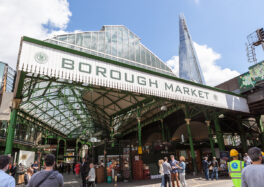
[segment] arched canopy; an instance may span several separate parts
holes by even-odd
[[[103,57],[91,50],[83,50],[82,45],[78,46],[63,43],[64,48],[58,40],[55,46],[52,38],[49,43],[26,37],[23,37],[19,53],[18,72],[15,89],[15,99],[21,100],[18,110],[19,118],[30,118],[55,132],[63,137],[83,138],[88,139],[92,137],[101,135],[105,132],[128,132],[135,127],[139,116],[142,124],[148,124],[155,121],[180,109],[184,103],[192,103],[192,106],[198,106],[204,109],[232,110],[244,112],[248,112],[248,107],[245,99],[239,95],[177,78],[164,73],[164,69],[167,72],[165,64],[157,66],[157,63],[164,63],[161,61],[153,60],[150,54],[152,60],[150,64],[132,60],[128,57],[124,60],[117,58],[113,58],[106,55]],[[161,112],[161,106],[166,106],[167,112]],[[112,26],[109,31],[112,35]],[[109,44],[103,44],[112,46],[113,42]]]

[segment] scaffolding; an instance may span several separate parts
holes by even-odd
[[[263,28],[261,28],[250,34],[247,37],[248,42],[246,44],[246,48],[247,52],[248,62],[256,64],[257,62],[256,53],[254,48],[260,45],[261,45],[264,51],[264,32]]]

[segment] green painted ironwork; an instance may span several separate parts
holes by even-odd
[[[242,123],[241,116],[238,116],[236,120],[238,127],[238,128],[240,132],[240,137],[241,141],[242,149],[244,153],[247,153],[248,149],[246,137],[244,129]]]
[[[193,166],[193,168],[196,175],[198,170],[197,169],[196,158],[194,148],[193,142],[192,135],[189,122],[187,121],[186,120],[187,129],[189,140],[191,154]],[[189,120],[191,119],[186,119]]]
[[[213,156],[216,157],[216,155],[215,151],[213,138],[212,131],[210,124],[210,121],[206,121],[207,124],[205,125],[207,125],[208,133],[210,144],[211,151]]]
[[[225,149],[224,141],[222,132],[220,126],[218,116],[216,115],[214,119],[214,122],[216,134],[218,146],[220,151],[224,151]]]
[[[10,123],[9,121],[7,136],[6,141],[5,154],[11,154],[12,152],[13,145],[14,135],[14,131],[16,126],[17,110],[18,109],[12,109],[10,116]]]
[[[259,136],[261,144],[262,150],[264,150],[264,131],[263,122],[261,118],[261,116],[257,116],[259,117],[256,117],[256,122],[259,128],[260,132]]]
[[[141,115],[141,112],[139,108],[137,110],[137,114],[138,126],[137,124],[138,132],[138,146],[141,147],[142,146],[142,142],[141,127],[141,117],[140,119]]]

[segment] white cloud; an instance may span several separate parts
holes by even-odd
[[[166,62],[166,63],[172,70],[174,74],[178,77],[179,77],[179,56],[173,56],[171,59]]]
[[[194,42],[194,47],[196,51],[200,64],[205,80],[206,84],[211,86],[215,86],[239,75],[240,73],[234,70],[232,70],[228,68],[223,68],[216,64],[216,61],[220,59],[221,55],[213,50],[214,49],[210,48],[206,45],[200,45]],[[173,72],[177,75],[175,76],[179,76],[179,60],[178,56],[173,56],[171,59],[166,62],[168,66],[170,66],[173,70]]]
[[[27,36],[40,39],[46,39],[49,35],[55,31],[58,33],[62,33],[67,26],[71,13],[69,9],[69,4],[67,0],[9,0],[7,1],[0,1],[0,28],[0,61],[6,62],[10,65],[15,68],[17,60],[17,57],[20,40],[22,36]]]

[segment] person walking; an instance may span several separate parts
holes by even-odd
[[[70,163],[67,163],[67,171],[69,175],[71,171],[71,167]]]
[[[78,161],[75,165],[75,172],[76,176],[79,176],[80,173],[80,169],[81,165]]]
[[[159,167],[159,172],[161,176],[162,181],[161,182],[161,187],[164,187],[165,180],[164,177],[163,165],[164,161],[162,158],[161,161],[160,159],[158,163]]]
[[[210,163],[208,161],[208,157],[204,157],[204,161],[203,159],[202,164],[203,171],[205,175],[205,179],[208,180],[209,180],[209,167]]]
[[[248,154],[252,162],[252,164],[246,167],[242,170],[242,187],[260,187],[264,186],[264,165],[262,165],[262,156],[261,151],[259,148],[255,147],[248,149]]]
[[[164,178],[164,186],[167,187],[167,182],[169,186],[170,187],[171,187],[171,170],[172,170],[171,166],[168,162],[168,158],[166,156],[164,159],[164,162],[162,166],[163,166]]]
[[[10,170],[10,172],[13,178],[14,176],[14,179],[17,171],[17,167],[15,162],[14,162]]]
[[[185,171],[186,167],[185,158],[184,156],[180,156],[180,158],[179,169],[178,169],[180,181],[182,187],[187,187],[186,181],[185,178]]]
[[[230,152],[230,157],[234,158],[233,159],[233,161],[229,162],[228,161],[228,166],[229,176],[231,177],[234,187],[241,187],[241,176],[242,170],[244,167],[244,162],[239,160],[238,157],[239,154],[237,150],[233,149]]]
[[[244,155],[243,161],[244,159],[245,165],[245,167],[252,164],[250,163],[252,162],[250,158],[246,152]]]
[[[72,171],[75,176],[75,167],[76,163],[75,161],[72,165]]]
[[[44,165],[45,169],[34,174],[29,181],[27,187],[62,187],[63,185],[63,177],[58,171],[54,171],[53,168],[55,164],[55,156],[52,154],[48,154],[45,156]]]
[[[215,179],[214,178],[214,175],[217,181],[218,179],[218,171],[219,165],[217,159],[216,161],[216,157],[213,157],[213,160],[211,164],[212,165],[212,169],[211,180]]]
[[[83,187],[86,187],[86,182],[87,182],[86,178],[88,174],[89,170],[89,168],[88,163],[87,163],[85,158],[83,158],[82,161],[81,168],[80,166],[80,171],[82,179],[82,183]]]
[[[25,184],[29,184],[28,183],[30,180],[33,174],[33,170],[30,166],[30,168],[28,168],[24,177]]]
[[[0,186],[3,187],[15,187],[15,179],[11,176],[7,174],[6,173],[7,169],[8,170],[10,159],[11,158],[5,155],[1,155],[0,158]]]
[[[87,185],[89,186],[87,187],[93,186],[91,187],[95,187],[95,180],[96,176],[94,166],[93,162],[92,164],[91,162],[89,166],[90,168],[87,178],[86,176],[86,178],[88,181]]]
[[[33,173],[37,173],[38,169],[39,169],[38,164],[37,160],[36,162],[35,160],[34,165],[33,163],[31,167],[33,168]]]
[[[179,162],[176,160],[175,159],[174,155],[171,155],[170,157],[171,159],[170,164],[172,169],[171,174],[172,187],[175,187],[175,183],[174,181],[176,180],[177,187],[180,187],[179,182],[178,174],[178,170],[179,166],[178,167]]]

